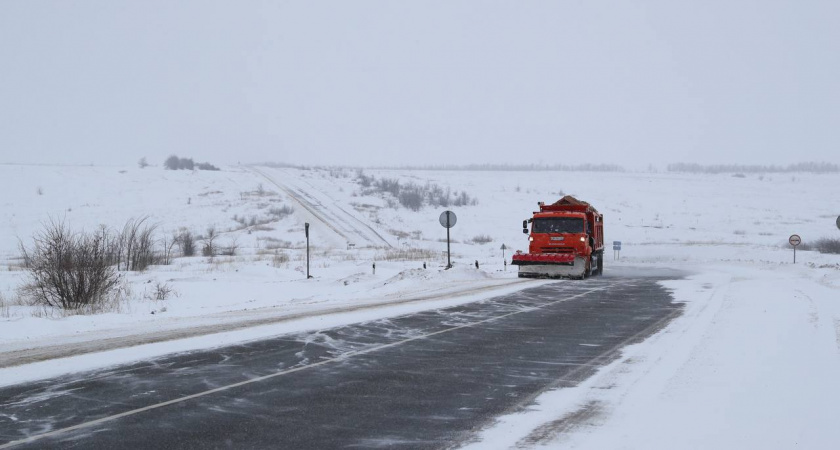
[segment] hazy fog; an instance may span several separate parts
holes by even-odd
[[[612,162],[628,165],[675,162],[780,164],[806,160],[840,161],[840,1],[808,1],[446,1],[215,2],[207,1],[47,1],[7,0],[0,2],[0,162],[132,164],[143,156],[156,165],[172,153],[220,164],[269,160],[321,164],[555,163]]]

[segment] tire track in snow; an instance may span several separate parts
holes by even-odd
[[[334,200],[330,203],[325,203],[300,187],[281,182],[259,168],[252,167],[251,170],[262,177],[281,190],[316,219],[345,240],[356,245],[361,245],[376,247],[394,247],[382,235],[373,228],[344,209]],[[311,184],[307,183],[314,191],[318,191]],[[321,194],[331,199],[325,192]]]

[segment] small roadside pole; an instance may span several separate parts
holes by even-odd
[[[450,240],[450,229],[457,223],[457,218],[454,212],[447,210],[440,214],[439,220],[442,226],[446,228],[447,232],[447,264],[446,269],[451,269],[452,267],[451,261]]]
[[[375,260],[372,265],[372,269],[373,275],[375,275],[376,265]]]
[[[621,245],[622,245],[621,241],[614,241],[613,244],[614,256],[614,260],[619,259],[620,261],[620,257]]]
[[[506,271],[507,264],[505,256],[505,251],[507,248],[505,244],[503,243],[500,248],[502,250],[503,256],[504,268]]]
[[[310,274],[310,258],[309,235],[309,230],[310,224],[305,222],[306,249],[306,271],[307,279],[312,278]]]
[[[796,261],[796,247],[801,244],[801,237],[796,234],[792,234],[789,239],[789,243],[793,246],[793,262],[795,265]]]

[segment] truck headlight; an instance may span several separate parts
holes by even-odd
[[[532,242],[534,241],[534,238],[533,237],[529,237],[529,241]]]
[[[581,237],[580,240],[581,242],[585,242],[585,237]]]

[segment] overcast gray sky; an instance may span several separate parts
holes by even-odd
[[[0,0],[0,162],[133,164],[143,155],[156,164],[172,153],[218,164],[272,160],[311,164],[385,165],[455,163],[557,163],[612,162],[631,165],[675,162],[780,164],[810,160],[840,162],[840,1],[823,1],[449,1],[81,1]]]

